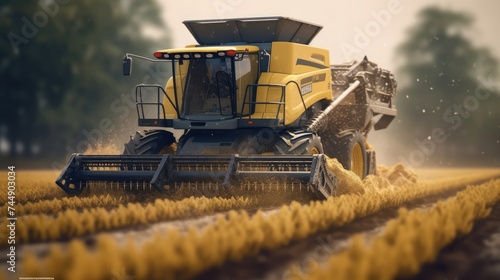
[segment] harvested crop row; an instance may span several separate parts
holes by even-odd
[[[89,204],[85,207],[108,206],[101,203],[110,203],[112,207],[117,205],[105,196],[121,198],[121,203],[125,203],[137,201],[146,202],[152,202],[158,198],[165,198],[166,195],[155,192],[143,192],[138,194],[121,189],[112,189],[104,184],[100,185],[94,185],[84,190],[80,196],[76,197],[70,197],[54,183],[58,175],[53,171],[20,171],[17,173],[16,190],[16,214],[21,215],[38,213],[49,214],[66,209],[79,209],[79,206],[72,207],[73,203],[82,205]],[[7,207],[2,207],[7,201],[7,195],[0,195],[0,217],[6,216]],[[0,185],[7,185],[6,177],[0,177]]]
[[[133,201],[134,197],[130,195],[113,196],[108,194],[107,195],[103,195],[88,197],[64,197],[60,199],[56,198],[49,200],[43,200],[36,202],[28,202],[24,204],[20,204],[15,207],[17,216],[38,214],[49,215],[53,215],[69,209],[79,210],[87,208],[91,208],[100,207],[109,209]],[[7,207],[2,207],[0,210],[0,216],[7,216]]]
[[[461,185],[484,179],[484,175],[476,177],[460,178],[449,181],[436,181],[432,183],[413,184],[398,188],[386,187],[377,190],[373,188],[361,195],[347,195],[330,198],[325,201],[316,201],[304,206],[297,203],[282,207],[279,211],[266,217],[260,212],[250,218],[245,211],[238,212],[230,211],[227,220],[221,215],[213,226],[209,226],[200,234],[193,227],[184,235],[172,229],[165,235],[157,235],[150,241],[146,241],[139,249],[133,240],[129,240],[128,245],[124,247],[119,246],[110,237],[102,236],[98,238],[98,248],[92,252],[87,251],[82,241],[76,240],[71,243],[69,250],[63,252],[56,246],[44,261],[39,261],[33,256],[25,259],[26,276],[51,275],[63,279],[108,279],[112,277],[110,270],[115,267],[119,272],[126,268],[126,273],[138,279],[184,279],[193,277],[205,270],[228,261],[238,261],[247,256],[251,256],[265,249],[274,249],[322,230],[349,222],[358,217],[365,216],[383,208],[397,206],[414,199],[456,188]],[[60,266],[61,261],[70,262],[72,266]],[[94,267],[90,272],[86,267]],[[387,179],[379,177],[384,183]]]
[[[179,201],[173,201],[166,199],[162,200],[158,199],[154,203],[150,203],[144,206],[138,203],[129,203],[125,206],[120,205],[119,207],[108,211],[104,208],[99,208],[85,209],[80,213],[75,210],[69,210],[62,212],[55,217],[51,217],[44,215],[31,215],[20,217],[17,224],[16,231],[16,242],[23,243],[41,241],[50,241],[77,237],[105,230],[116,229],[136,225],[141,225],[179,218],[187,216],[191,217],[199,215],[212,213],[250,205],[251,200],[247,198],[207,198],[203,197],[199,198],[190,197]],[[8,227],[0,229],[0,234],[8,234]]]
[[[36,203],[45,200],[61,199],[69,197],[66,193],[55,184],[55,181],[57,177],[56,173],[52,171],[18,171],[16,178],[16,191],[15,189],[16,196],[15,200],[18,205],[29,203]],[[123,196],[127,196],[134,197],[123,190],[99,188],[92,188],[84,190],[81,197],[90,197],[111,194],[109,195],[118,197]],[[7,201],[7,195],[2,195],[0,198],[0,206],[4,205]],[[0,185],[7,185],[6,177],[0,179]],[[6,213],[1,211],[0,215],[4,215]]]
[[[54,184],[55,179],[56,177],[54,172],[42,171],[17,171],[16,180],[16,196],[15,201],[22,204],[31,201],[36,201],[46,199],[61,198],[67,196],[61,189]],[[7,195],[0,195],[0,205],[4,205],[7,201]],[[6,177],[0,179],[0,185],[7,185]]]
[[[327,262],[326,267],[317,267],[310,274],[306,275],[295,274],[295,279],[388,279],[409,277],[417,273],[423,263],[434,261],[440,249],[451,243],[454,239],[471,231],[474,220],[486,217],[490,212],[490,207],[500,200],[500,180],[494,180],[476,187],[470,187],[445,202],[439,203],[429,211],[418,210],[408,211],[404,209],[400,210],[399,217],[389,223],[384,233],[380,236],[374,239],[368,247],[364,244],[364,239],[361,234],[354,237],[351,245],[344,251],[338,255],[332,256]]]

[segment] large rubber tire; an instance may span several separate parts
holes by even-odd
[[[280,133],[277,141],[275,145],[276,154],[287,155],[287,154],[298,155],[304,155],[319,154],[323,153],[323,147],[320,138],[317,134],[311,132],[305,131],[285,131]]]
[[[367,160],[366,156],[367,156],[364,136],[361,132],[357,131],[346,131],[337,135],[335,141],[335,151],[333,157],[337,159],[342,165],[346,170],[352,171],[362,179],[366,177],[368,171]]]
[[[131,138],[129,142],[125,143],[124,155],[132,155],[155,154],[159,154],[168,153],[169,148],[176,142],[174,135],[170,132],[163,130],[146,130],[144,131],[137,131],[135,135],[130,137]]]

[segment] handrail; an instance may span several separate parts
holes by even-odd
[[[246,88],[244,98],[243,97],[244,102],[242,103],[242,107],[240,115],[241,115],[240,120],[243,116],[243,114],[245,105],[260,104],[278,105],[278,109],[276,115],[276,119],[278,119],[279,113],[281,109],[286,103],[286,85],[280,84],[249,84]],[[275,102],[267,102],[269,101],[263,102],[258,102],[246,101],[247,97],[248,89],[253,87],[256,88],[260,86],[275,87],[280,87],[281,89],[281,95],[280,100],[282,100],[283,101]],[[283,122],[285,121],[286,115],[286,111],[284,108],[283,113]],[[249,118],[251,118],[252,113],[252,109],[249,105]]]
[[[163,102],[160,97],[162,92],[164,97],[165,96],[172,106],[179,117],[179,112],[177,107],[168,95],[162,86],[155,84],[140,84],[136,86],[136,108],[138,117],[143,119],[145,118],[144,111],[144,105],[158,105],[158,119],[160,119],[160,107],[162,108],[163,114],[163,119],[166,119],[166,111]],[[157,102],[143,102],[143,93],[142,88],[157,88]],[[142,110],[139,110],[139,106],[140,108]]]
[[[291,83],[295,84],[297,86],[298,92],[304,107],[304,110],[307,110],[307,107],[303,98],[302,90],[301,89],[297,82],[292,80],[292,81],[287,82],[286,85],[286,86]]]
[[[296,81],[290,81],[285,84],[248,84],[246,88],[240,113],[240,119],[247,115],[244,114],[245,105],[249,107],[248,118],[252,116],[254,109],[254,105],[279,105],[276,114],[276,118],[277,120],[281,110],[283,107],[283,123],[286,118],[286,111],[285,107],[286,103],[286,87],[292,83],[297,87],[297,91],[299,95],[305,110],[307,109],[300,87]],[[137,111],[139,118],[145,119],[144,106],[153,105],[158,105],[158,119],[160,119],[160,106],[165,120],[166,118],[166,111],[163,102],[160,97],[161,93],[165,96],[176,112],[177,116],[180,116],[178,108],[173,101],[167,94],[165,90],[162,86],[155,84],[140,84],[136,86],[136,99]],[[252,94],[249,92],[252,88],[256,90],[259,87],[264,87],[277,87],[281,88],[281,94],[280,101],[262,101],[258,102],[254,101],[250,101]],[[157,88],[157,102],[143,102],[143,93],[142,88]],[[248,95],[248,101],[246,100]]]
[[[297,88],[297,91],[299,95],[305,110],[307,110],[307,107],[304,100],[300,87],[297,82],[292,80],[293,81],[290,81],[285,84],[251,84],[247,85],[245,92],[240,115],[243,116],[244,109],[245,105],[258,104],[264,104],[279,105],[277,114],[276,118],[277,118],[282,105],[286,105],[286,88],[289,84],[293,83]],[[281,87],[282,89],[282,97],[280,98],[281,102],[254,102],[246,101],[249,88],[253,87],[255,88],[260,86],[277,87]],[[283,113],[283,121],[285,121],[286,114],[286,110],[284,110]],[[252,112],[251,108],[249,108],[249,112]],[[251,117],[251,113],[249,113],[250,118]]]

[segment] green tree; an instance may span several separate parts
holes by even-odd
[[[122,115],[111,112],[110,107],[114,100],[121,100],[121,95],[129,93],[136,81],[121,77],[121,59],[126,51],[147,55],[151,54],[156,48],[169,46],[168,33],[160,15],[160,10],[156,1],[150,0],[99,1],[95,0],[16,1],[9,0],[0,3],[0,33],[4,37],[0,42],[0,91],[1,95],[0,110],[0,127],[11,146],[11,155],[15,154],[16,143],[25,147],[24,151],[26,155],[31,155],[30,148],[35,143],[40,147],[41,155],[48,156],[64,157],[68,146],[77,151],[77,144],[80,140],[88,138],[82,131],[90,132],[101,125],[102,120],[109,119],[115,134],[124,125],[131,125],[131,119],[135,119],[134,114]],[[165,35],[156,40],[146,36],[144,31],[148,28],[154,28]]]
[[[420,11],[418,23],[409,31],[407,40],[398,48],[397,57],[402,66],[399,70],[398,77],[401,82],[397,101],[398,111],[398,118],[392,130],[398,132],[398,139],[408,150],[404,152],[413,165],[419,165],[427,163],[446,165],[468,165],[472,164],[493,165],[500,166],[500,133],[498,124],[500,99],[497,90],[492,85],[498,77],[498,62],[487,48],[479,48],[467,35],[473,22],[472,17],[464,13],[445,10],[433,6]]]

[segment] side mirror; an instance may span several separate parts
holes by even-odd
[[[127,55],[125,55],[123,59],[122,65],[123,73],[124,76],[130,76],[132,71],[132,58]]]

